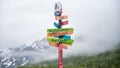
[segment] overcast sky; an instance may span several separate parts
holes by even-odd
[[[76,40],[74,46],[69,48],[69,52],[73,47],[73,50],[77,48],[79,51],[79,46],[83,51],[85,48],[89,48],[92,47],[91,50],[95,49],[100,47],[104,49],[105,48],[109,47],[110,43],[112,45],[120,42],[120,12],[120,1],[118,0],[60,0],[63,6],[63,15],[68,15],[69,19],[68,17],[69,24],[65,26],[62,27],[64,28],[69,27],[73,27],[74,29],[74,33],[72,36],[73,38],[78,40],[77,42]],[[28,42],[32,42],[36,40],[39,40],[46,36],[47,33],[46,32],[47,28],[55,28],[53,24],[54,20],[55,21],[53,13],[54,13],[54,3],[58,1],[59,0],[0,0],[0,49],[4,49],[4,48],[20,46],[21,45]],[[80,39],[76,37],[80,36]]]

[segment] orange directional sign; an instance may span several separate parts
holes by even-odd
[[[57,47],[59,47],[59,44],[54,42],[49,42],[49,45]],[[62,48],[67,49],[68,47],[67,46],[62,44]]]
[[[55,19],[58,20],[67,19],[69,17],[66,15],[64,16],[56,16]]]
[[[59,32],[49,33],[48,32],[47,37],[58,36],[66,35],[70,35],[74,33],[71,31],[62,31],[64,32]]]

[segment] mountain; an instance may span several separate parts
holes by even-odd
[[[17,68],[19,66],[23,66],[30,63],[38,63],[44,61],[53,59],[57,59],[58,53],[58,49],[56,47],[50,46],[49,45],[46,39],[47,38],[41,38],[43,39],[32,42],[21,45],[18,47],[13,48],[9,48],[5,50],[0,50],[0,68]],[[63,51],[67,53],[65,54],[63,54],[67,57],[68,57],[67,54],[73,54],[82,55],[82,53],[95,55],[91,53],[97,52],[100,52],[97,54],[102,53],[101,52],[106,52],[104,51],[108,50],[104,48],[103,50],[104,45],[101,49],[101,47],[98,47],[97,43],[96,46],[96,47],[89,44],[90,45],[86,44],[83,44],[86,43],[84,36],[82,37],[78,36],[74,38],[75,42],[74,41],[74,45],[75,46],[69,47],[69,52],[67,52],[68,50]],[[109,48],[110,51],[114,49],[112,48],[111,50],[110,47],[110,46],[106,48]],[[71,60],[72,61],[68,61],[71,62],[70,65],[72,62],[76,62],[74,61]],[[81,40],[83,43],[80,43]],[[75,59],[77,59],[76,56]],[[69,60],[71,59],[67,59]],[[79,56],[78,57],[79,59]],[[57,62],[56,63],[57,65]],[[46,66],[46,63],[45,64]],[[96,55],[96,53],[95,54]]]
[[[114,50],[110,51],[107,51],[100,53],[99,54],[90,56],[86,55],[70,55],[65,58],[64,59],[64,68],[120,68],[120,44],[119,44],[115,46]],[[42,62],[35,64],[31,64],[23,66],[17,67],[20,68],[57,68],[58,66],[58,60],[57,59],[55,60],[51,60]]]
[[[50,51],[54,53],[55,51],[55,49],[50,47],[49,44],[48,44],[46,39],[44,37],[43,39],[30,43],[25,44],[18,47],[13,48],[9,48],[5,50],[0,50],[0,68],[17,68],[18,66],[22,66],[30,62],[38,61],[38,57],[39,58],[39,62],[46,59],[46,55],[47,51],[49,52]]]

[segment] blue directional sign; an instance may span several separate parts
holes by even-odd
[[[55,11],[54,16],[58,16],[58,15]]]
[[[71,38],[71,36],[63,35],[62,38],[68,40],[72,39]],[[54,36],[55,38],[59,38],[59,36]]]
[[[62,38],[69,40],[71,39],[71,36],[64,35]]]
[[[54,25],[57,29],[59,27],[59,23],[58,25],[55,21],[54,24]]]

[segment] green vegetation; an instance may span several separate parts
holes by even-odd
[[[119,43],[115,50],[111,51],[107,51],[103,53],[97,54],[99,55],[89,56],[78,56],[80,55],[76,56],[70,56],[66,58],[64,58],[64,68],[120,68],[120,45]],[[57,61],[58,60],[53,60],[51,61],[46,61],[41,63],[28,65],[19,67],[17,68],[58,68]]]

